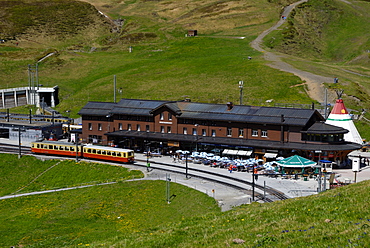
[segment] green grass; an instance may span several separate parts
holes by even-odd
[[[102,243],[94,243],[89,246],[96,247],[102,246],[129,247],[319,247],[368,247],[370,243],[370,218],[370,213],[367,204],[369,182],[363,182],[358,184],[313,196],[265,204],[255,204],[239,207],[234,210],[219,214],[212,213],[201,217],[184,219],[180,222],[160,227],[156,232],[127,234],[124,241],[119,241],[118,237],[115,241],[106,240]],[[246,241],[243,245],[239,245],[234,242],[235,238]]]
[[[3,175],[0,184],[0,195],[3,196],[11,194],[17,194],[29,192],[86,185],[108,182],[121,181],[143,177],[143,174],[139,171],[131,171],[123,167],[113,166],[107,164],[76,162],[72,160],[58,161],[60,160],[39,160],[32,156],[22,156],[20,160],[16,159],[16,155],[1,154],[2,162],[0,166],[0,174]]]
[[[165,247],[330,247],[368,247],[370,243],[370,212],[368,204],[370,182],[366,181],[314,195],[270,203],[245,205],[226,212],[220,212],[214,199],[202,193],[174,183],[170,184],[171,194],[176,195],[168,205],[166,201],[166,181],[141,181],[127,182],[120,180],[115,184],[36,195],[0,200],[0,231],[2,235],[0,247],[20,246],[27,247]],[[49,187],[62,187],[71,183],[80,185],[97,178],[97,174],[101,174],[100,179],[112,178],[117,179],[121,178],[121,174],[117,175],[117,170],[128,171],[120,167],[94,164],[67,164],[65,169],[54,167],[40,177],[33,190],[43,189],[40,183]],[[3,162],[1,175],[8,182],[1,185],[3,195],[25,184],[56,161],[45,161],[44,168],[28,157],[19,160],[13,155],[0,155]],[[65,185],[54,178],[68,169],[71,179],[65,179]],[[11,184],[16,173],[18,182],[16,186]],[[244,245],[236,244],[236,239],[243,240]],[[38,171],[30,176],[33,170]]]
[[[61,113],[71,109],[71,117],[78,117],[78,111],[89,101],[113,101],[113,76],[117,75],[117,87],[124,91],[116,97],[146,99],[181,100],[189,96],[193,101],[217,103],[239,102],[238,81],[243,80],[245,84],[243,103],[251,105],[267,105],[266,100],[274,99],[273,103],[299,103],[306,104],[311,102],[302,86],[290,88],[290,86],[302,83],[298,77],[268,67],[261,54],[250,48],[249,44],[262,30],[266,30],[280,18],[281,8],[294,0],[245,1],[241,3],[230,1],[217,2],[188,0],[171,2],[155,1],[134,1],[88,0],[100,10],[114,19],[121,18],[124,24],[118,32],[111,32],[111,25],[96,10],[85,3],[70,1],[54,1],[28,0],[23,5],[16,1],[0,1],[4,6],[4,19],[8,25],[0,26],[4,33],[13,32],[19,41],[18,47],[13,39],[0,46],[0,76],[7,79],[0,83],[1,87],[28,86],[27,67],[53,50],[56,54],[39,63],[39,82],[45,86],[59,85],[60,101],[57,110]],[[349,4],[332,0],[321,1],[313,0],[298,7],[283,27],[266,38],[265,45],[275,50],[294,55],[290,62],[301,69],[327,76],[340,76],[340,85],[351,98],[345,99],[347,107],[356,111],[369,108],[369,79],[346,72],[342,69],[369,75],[370,58],[366,52],[369,48],[369,1],[356,1]],[[200,36],[193,38],[184,38],[187,29],[197,29]],[[36,11],[40,6],[44,6],[42,15]],[[128,52],[128,46],[133,46],[133,53]],[[353,101],[354,96],[362,101]],[[252,56],[253,60],[247,60],[247,56]],[[19,107],[16,111],[26,112]],[[234,37],[247,37],[242,40]]]
[[[107,185],[97,185],[93,187],[29,196],[6,199],[0,201],[0,224],[0,233],[1,231],[0,247],[20,246],[35,247],[75,247],[91,243],[100,242],[118,236],[122,237],[129,233],[143,233],[155,231],[158,225],[165,225],[195,216],[200,216],[207,213],[219,213],[220,209],[213,198],[197,191],[174,183],[170,184],[170,193],[174,196],[169,205],[166,200],[166,183],[162,181],[145,181],[125,182],[125,179],[139,178],[143,174],[138,171],[130,171],[125,168],[103,164],[68,161],[61,162],[54,160],[41,161],[29,156],[23,156],[19,161],[15,155],[7,155],[1,154],[2,163],[0,172],[2,176],[1,187],[1,195],[29,192],[114,181],[119,183]]]

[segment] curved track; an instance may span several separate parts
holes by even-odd
[[[249,181],[240,179],[207,170],[205,170],[194,168],[188,168],[186,173],[183,166],[169,163],[157,162],[151,160],[151,169],[156,169],[169,172],[185,175],[189,177],[195,177],[210,181],[238,189],[249,191],[254,186],[255,192],[255,200],[261,200],[267,202],[272,202],[278,200],[284,200],[289,198],[283,193],[270,187],[266,186],[265,187]],[[19,154],[19,145],[4,144],[0,144],[0,153],[6,153]],[[30,147],[21,146],[21,155],[30,155],[31,151]],[[136,159],[137,163],[133,166],[146,167],[146,160]],[[66,159],[66,157],[51,156],[45,155],[41,155],[44,159],[46,157],[55,158]],[[35,155],[31,154],[36,157],[41,157],[39,155]]]

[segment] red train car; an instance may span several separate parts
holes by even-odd
[[[76,148],[78,153],[77,156],[86,158],[102,160],[119,162],[126,163],[134,163],[134,154],[133,150],[101,146],[91,145],[85,145],[87,146],[80,145],[76,146],[75,144],[65,142],[47,141],[41,141],[39,142],[32,142],[31,147],[31,153],[45,154],[58,155],[65,156],[76,157]]]
[[[83,157],[88,158],[111,161],[127,163],[133,163],[134,161],[134,154],[133,150],[110,147],[99,146],[93,145],[87,145],[83,147]]]
[[[78,156],[81,157],[82,155],[82,149],[81,145],[76,146],[75,144],[65,142],[51,141],[42,141],[38,142],[32,142],[31,145],[31,153],[48,154],[54,155],[69,156],[76,157],[76,147],[78,151]]]

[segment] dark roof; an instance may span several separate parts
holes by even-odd
[[[327,124],[323,122],[316,122],[306,131],[302,131],[302,133],[315,134],[344,134],[349,132],[348,130],[341,127],[338,127],[333,125]]]
[[[127,99],[121,99],[119,103],[111,110],[112,114],[116,114],[135,115],[141,115],[152,116],[151,111],[163,105],[169,101],[151,100]]]
[[[269,149],[308,150],[307,151],[317,150],[326,151],[332,151],[334,150],[339,151],[356,150],[361,148],[362,146],[358,144],[350,142],[336,143],[330,143],[312,142],[308,143],[292,142],[287,142],[287,143],[276,141],[270,141],[250,139],[229,138],[223,137],[214,137],[190,135],[179,134],[171,133],[162,133],[139,131],[132,131],[123,130],[104,134],[111,136],[128,137],[132,137],[145,139],[149,140],[172,141],[195,142],[198,140],[199,143],[204,143],[225,145],[245,147],[251,147]]]
[[[105,116],[109,114],[114,106],[116,105],[116,103],[102,102],[88,102],[79,112],[78,114],[81,115],[86,115],[101,116]]]
[[[308,109],[269,107],[264,107],[241,105],[234,105],[231,109],[225,104],[219,104],[197,103],[185,101],[172,102],[168,101],[150,100],[127,99],[123,99],[118,103],[89,102],[79,112],[80,115],[97,115],[120,114],[129,115],[152,116],[154,111],[162,107],[167,108],[175,113],[178,118],[182,118],[198,120],[229,121],[235,122],[254,123],[260,123],[279,124],[301,126],[305,126],[310,120],[315,121],[324,121],[324,118],[316,110]]]
[[[283,123],[287,125],[295,125],[302,126],[306,125],[313,115],[316,115],[319,120],[324,120],[323,118],[316,110],[308,109],[279,108],[275,107],[263,107],[240,105],[233,106],[231,110],[228,110],[228,106],[225,104],[211,104],[187,102],[175,102],[177,103],[166,104],[168,107],[182,113],[178,118],[197,119],[203,119],[218,121],[249,122],[247,123],[276,123],[281,124],[282,116],[283,115],[284,122]]]

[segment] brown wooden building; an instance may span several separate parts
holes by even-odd
[[[349,152],[362,148],[357,144],[343,141],[343,136],[348,130],[323,123],[324,119],[317,110],[269,107],[248,106],[244,105],[195,103],[188,101],[166,101],[123,99],[119,103],[96,102],[89,102],[78,112],[82,117],[82,142],[131,148],[143,151],[149,147],[159,149],[163,152],[180,149],[192,150],[235,149],[252,151],[256,157],[262,156],[266,153],[285,156],[295,153],[317,161],[318,157],[338,162],[343,161]]]

